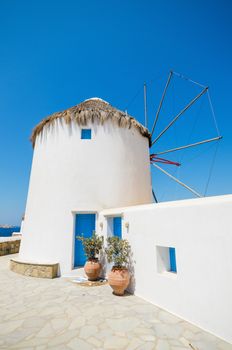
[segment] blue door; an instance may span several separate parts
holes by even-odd
[[[75,238],[74,257],[74,267],[80,266],[84,266],[84,265],[86,261],[86,257],[84,251],[82,242],[76,238],[76,236],[82,236],[86,238],[91,237],[93,233],[94,230],[95,232],[95,214],[77,214],[76,216],[75,225]]]
[[[113,235],[119,237],[121,240],[122,236],[122,218],[120,217],[114,217],[113,220]]]

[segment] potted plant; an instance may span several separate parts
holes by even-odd
[[[129,262],[130,252],[130,246],[129,242],[125,239],[120,239],[116,236],[107,238],[107,248],[105,249],[107,257],[109,263],[113,262],[113,266],[110,273],[108,275],[108,281],[115,295],[123,295],[125,290],[128,286],[130,281],[130,275],[127,267]]]
[[[82,236],[77,236],[77,240],[78,238],[82,242],[85,253],[86,257],[87,255],[87,260],[84,266],[84,269],[89,281],[94,281],[98,279],[100,274],[101,269],[101,265],[98,258],[101,250],[103,246],[104,239],[103,236],[98,236],[94,231],[92,237],[86,238]]]

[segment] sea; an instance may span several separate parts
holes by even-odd
[[[12,226],[14,227],[6,228],[0,227],[0,237],[8,237],[12,236],[13,231],[14,232],[18,232],[20,231],[20,227],[18,226]]]

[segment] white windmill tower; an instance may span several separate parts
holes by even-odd
[[[76,223],[78,222],[80,230],[88,230],[84,233],[91,235],[93,229],[97,229],[97,216],[99,211],[106,208],[123,207],[153,202],[151,183],[149,153],[150,135],[147,129],[126,113],[116,109],[106,102],[98,98],[92,98],[62,112],[56,113],[48,117],[35,127],[32,136],[34,151],[27,202],[26,209],[23,234],[19,258],[23,261],[34,261],[41,263],[57,261],[61,269],[61,273],[70,271],[73,267],[80,264],[80,258],[75,250],[79,249],[76,240]]]
[[[195,196],[202,197],[200,193],[169,173],[162,165],[168,165],[180,166],[178,162],[162,158],[164,154],[169,154],[208,143],[218,141],[223,137],[219,135],[187,144],[156,152],[156,144],[163,136],[184,114],[192,105],[204,95],[207,95],[212,114],[218,131],[209,93],[208,88],[192,81],[203,89],[181,110],[157,136],[157,124],[168,87],[173,76],[178,74],[171,71],[168,78],[154,121],[151,132],[137,121],[126,113],[118,110],[99,98],[92,98],[64,111],[53,114],[37,125],[32,134],[32,141],[34,148],[34,152],[20,254],[20,260],[39,263],[58,262],[62,273],[68,272],[74,267],[84,264],[83,250],[76,238],[77,234],[92,235],[92,230],[99,230],[98,214],[102,209],[115,208],[151,203],[157,199],[151,185],[150,164],[189,191]],[[145,126],[147,125],[146,100],[146,88],[145,91]],[[152,152],[149,157],[149,147]]]

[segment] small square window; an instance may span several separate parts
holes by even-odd
[[[158,246],[156,247],[157,259],[157,269],[159,273],[170,272],[175,274],[177,273],[176,256],[176,251],[174,247],[166,247]]]
[[[81,132],[81,139],[91,139],[91,129],[82,129]]]

